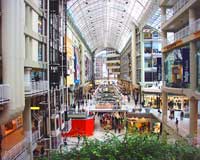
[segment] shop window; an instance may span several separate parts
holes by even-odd
[[[55,123],[54,119],[51,119],[51,130],[55,130]]]
[[[42,17],[39,17],[38,20],[38,32],[39,34],[43,34],[43,22]]]
[[[58,129],[60,125],[59,122],[59,118],[57,118],[56,121],[56,129]]]
[[[144,32],[144,39],[152,39],[152,33],[150,32]]]
[[[157,81],[157,72],[145,72],[145,82],[150,82]]]
[[[153,38],[158,38],[159,36],[158,32],[154,31],[152,35],[153,35]]]
[[[43,52],[42,49],[43,51],[42,43],[38,43],[38,61],[43,61]]]

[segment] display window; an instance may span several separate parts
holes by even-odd
[[[4,131],[5,136],[9,134],[19,128],[23,125],[22,115],[20,115],[20,116],[15,119],[14,119],[10,121],[4,125],[5,131],[4,129],[5,133]]]
[[[144,105],[145,107],[154,108],[160,108],[161,104],[161,99],[159,95],[153,94],[145,94],[144,97]]]
[[[160,134],[161,132],[161,122],[157,122],[153,123],[153,133]]]
[[[128,123],[128,132],[131,133],[137,132],[144,133],[149,133],[150,131],[150,119],[146,118],[129,118],[127,119]]]
[[[168,108],[170,109],[179,110],[183,110],[184,112],[188,112],[189,110],[189,99],[187,97],[183,96],[168,96]]]
[[[166,86],[170,87],[179,88],[188,88],[190,83],[190,77],[189,73],[190,69],[189,50],[189,46],[185,46],[185,47],[177,49],[175,49],[169,53],[168,54],[165,60],[165,76]]]

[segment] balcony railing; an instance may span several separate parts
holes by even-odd
[[[6,103],[9,102],[10,98],[10,94],[9,89],[10,89],[9,85],[5,84],[1,84],[0,87],[0,104]]]
[[[32,134],[32,144],[37,143],[37,142],[39,138],[39,131],[37,130],[38,131],[34,131]]]
[[[186,5],[189,0],[178,0],[174,6],[173,7],[173,14],[175,14],[182,8]]]
[[[181,39],[188,36],[190,32],[189,33],[190,29],[189,26],[187,26],[183,28],[174,34],[175,38],[175,41],[179,39]]]
[[[3,156],[2,155],[2,160],[11,160],[15,159],[20,156],[26,151],[27,143],[28,142],[26,138],[24,139],[9,150],[7,152],[6,150]]]
[[[198,19],[192,23],[190,27],[190,33],[194,33],[198,31],[200,31],[200,19]]]
[[[68,113],[68,117],[71,118],[80,118],[83,117],[81,118],[86,117],[88,116],[87,112],[83,111],[84,112],[78,111],[80,112],[73,111],[69,111]]]
[[[179,32],[174,33],[174,35],[170,35],[168,38],[168,44],[170,44],[178,40],[188,36],[193,33],[198,32],[196,31],[200,31],[200,19],[197,19],[197,20],[193,22],[190,26],[187,26],[178,31]]]
[[[31,82],[25,82],[25,94],[35,94],[40,92],[44,92],[48,90],[48,82],[46,81],[33,81]]]

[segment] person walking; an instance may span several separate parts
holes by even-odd
[[[178,124],[179,122],[177,117],[176,119],[176,123],[175,121],[177,132],[178,134]]]
[[[184,112],[182,110],[180,114],[180,119],[183,120],[184,114]]]

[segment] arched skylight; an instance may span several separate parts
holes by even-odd
[[[119,52],[121,51],[130,37],[133,26],[139,24],[151,2],[150,0],[69,0],[67,6],[68,4],[68,11],[80,31],[87,42],[92,51],[96,49],[109,47],[115,49]]]

